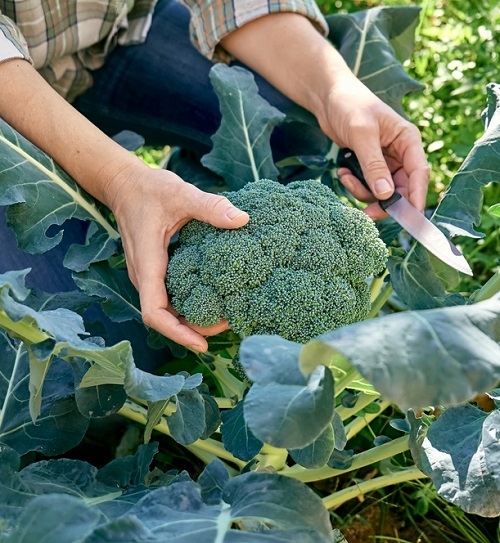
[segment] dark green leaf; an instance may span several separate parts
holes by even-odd
[[[154,457],[158,451],[158,443],[148,443],[138,447],[137,454],[115,459],[99,470],[97,476],[97,480],[107,485],[125,489],[129,487],[144,485],[152,462]]]
[[[98,523],[100,515],[98,510],[89,507],[81,499],[68,495],[49,494],[35,497],[27,506],[20,518],[17,529],[13,530],[8,537],[1,540],[7,543],[74,543],[83,539]]]
[[[224,64],[217,64],[211,69],[210,76],[211,82],[218,97],[222,116],[221,126],[213,137],[213,150],[202,158],[201,163],[225,179],[230,190],[238,190],[249,182],[264,178],[277,180],[278,171],[273,162],[270,143],[270,136],[273,128],[283,120],[285,116],[260,96],[253,76],[249,71],[239,67],[229,67]]]
[[[200,475],[197,481],[201,488],[201,493],[203,501],[209,505],[215,505],[221,502],[223,490],[229,481],[229,475],[223,464],[219,460],[215,460],[208,464]]]
[[[68,219],[92,220],[98,229],[106,235],[100,239],[106,244],[108,239],[119,240],[119,233],[108,221],[99,205],[87,194],[60,168],[43,152],[10,127],[7,123],[0,119],[0,205],[10,206],[7,212],[8,222],[16,234],[19,246],[30,253],[42,253],[58,245],[62,238],[62,230],[51,237],[47,237],[47,232],[52,225],[60,226]]]
[[[192,443],[201,437],[204,432],[206,427],[205,418],[205,404],[201,395],[197,389],[183,390],[176,395],[176,409],[174,413],[168,417],[167,422],[173,438],[180,444],[187,445]]]
[[[418,23],[419,7],[382,7],[346,14],[337,14],[326,16],[330,30],[329,37],[340,52],[355,75],[387,104],[404,116],[401,103],[403,96],[412,91],[424,88],[407,74],[401,63],[408,58],[413,50],[414,40],[414,31]]]
[[[74,395],[73,373],[67,363],[57,359],[52,363],[44,381],[43,398],[40,405],[40,411],[36,424],[32,420],[30,410],[29,368],[27,352],[21,343],[13,340],[0,330],[0,441],[22,454],[32,451],[38,451],[48,455],[60,454],[74,447],[80,443],[88,427],[89,420],[80,413]]]
[[[114,322],[122,322],[134,319],[142,323],[142,317],[140,311],[140,305],[138,293],[130,281],[126,271],[110,267],[107,261],[91,265],[90,270],[74,274],[75,283],[88,295],[99,299],[103,309],[107,316]]]
[[[87,270],[92,262],[103,262],[117,252],[118,245],[117,240],[109,237],[108,233],[98,229],[96,223],[91,223],[87,237],[88,240],[86,245],[79,245],[75,244],[71,245],[66,254],[64,260],[64,266],[77,272],[81,272]]]
[[[334,448],[334,434],[332,425],[329,425],[317,439],[307,446],[301,449],[293,449],[289,450],[289,454],[295,462],[308,469],[312,469],[325,466],[330,457]]]
[[[500,85],[490,84],[487,89],[488,99],[488,107],[485,115],[486,127],[484,135],[477,141],[450,184],[434,213],[431,220],[450,237],[461,235],[472,237],[482,237],[481,233],[476,231],[474,226],[479,224],[483,198],[482,187],[493,181],[500,182]],[[423,248],[419,247],[409,254],[404,262],[389,263],[392,283],[397,294],[406,305],[412,309],[439,307],[450,303],[445,289],[457,279],[455,270],[442,266],[435,270],[429,257]]]
[[[476,143],[450,184],[432,218],[433,222],[448,232],[450,236],[463,235],[471,237],[482,237],[482,234],[474,229],[474,225],[478,225],[480,221],[481,204],[483,198],[481,189],[487,184],[493,181],[500,183],[500,84],[491,84],[487,86],[488,111],[486,118],[486,129],[483,135]]]
[[[290,449],[304,448],[318,438],[330,424],[334,413],[334,388],[333,377],[328,368],[319,365],[309,376],[304,376],[299,369],[298,358],[302,345],[274,336],[251,336],[243,341],[240,348],[241,363],[253,384],[244,400],[244,415],[249,428],[258,439],[275,446]]]
[[[96,418],[108,416],[117,411],[122,407],[126,400],[127,396],[123,385],[111,384],[102,384],[94,386],[81,387],[81,382],[89,368],[89,364],[80,358],[73,358],[69,361],[73,370],[75,382],[75,399],[79,410],[86,418]]]
[[[249,461],[259,453],[263,445],[262,441],[256,438],[248,426],[245,421],[243,403],[241,400],[231,409],[222,412],[221,417],[222,421],[221,432],[222,439],[225,449],[232,453],[235,457],[245,461]]]

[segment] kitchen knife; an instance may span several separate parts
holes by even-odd
[[[441,231],[404,197],[396,190],[389,199],[378,200],[379,206],[392,217],[411,235],[433,254],[448,265],[468,275],[473,275],[471,268],[464,257],[453,243]],[[340,149],[337,158],[337,166],[349,169],[356,178],[369,190],[360,165],[354,151],[347,149]]]

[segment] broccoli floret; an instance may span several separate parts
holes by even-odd
[[[365,318],[370,308],[370,295],[367,279],[383,271],[389,254],[372,220],[361,211],[345,204],[327,187],[316,180],[296,181],[285,186],[270,180],[261,180],[249,184],[238,191],[223,193],[227,198],[250,215],[249,224],[237,230],[223,230],[193,220],[180,231],[179,246],[171,257],[166,280],[173,307],[195,325],[211,325],[223,318],[228,320],[233,331],[243,337],[254,334],[277,334],[292,341],[305,342],[318,335]]]

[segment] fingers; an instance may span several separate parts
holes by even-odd
[[[223,332],[229,329],[228,321],[222,320],[218,323],[214,325],[210,326],[205,326],[203,327],[188,323],[184,318],[180,318],[180,322],[187,325],[193,330],[204,336],[213,336]]]
[[[192,218],[208,223],[216,227],[230,229],[238,228],[243,226],[249,221],[249,215],[245,212],[236,207],[226,198],[222,196],[203,192],[198,189],[191,204],[190,213]]]
[[[179,320],[174,314],[170,306],[166,290],[165,282],[167,263],[167,253],[160,239],[150,236],[144,239],[139,252],[135,254],[133,270],[136,286],[139,292],[142,317],[145,325],[150,327],[177,343],[201,352],[207,351],[208,346],[206,339],[200,334]]]
[[[372,193],[375,198],[381,200],[389,198],[393,193],[395,188],[392,176],[382,151],[379,134],[371,130],[370,133],[370,138],[364,141],[353,149],[357,156],[366,181]]]

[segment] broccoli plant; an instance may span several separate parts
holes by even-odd
[[[167,284],[173,307],[190,322],[202,326],[210,326],[226,318],[232,330],[243,337],[255,334],[277,334],[287,339],[304,343],[317,335],[364,319],[371,307],[368,279],[385,269],[388,251],[372,220],[360,210],[349,206],[340,200],[331,189],[316,180],[296,181],[285,186],[275,181],[262,179],[248,184],[241,190],[223,193],[237,206],[250,214],[249,224],[238,230],[221,230],[199,221],[192,221],[180,230],[179,245],[169,262]]]
[[[116,322],[141,319],[138,295],[127,277],[117,231],[110,213],[79,189],[52,160],[0,121],[0,205],[8,206],[8,219],[23,249],[44,252],[61,241],[48,230],[72,217],[92,222],[84,246],[71,247],[65,260],[81,291],[48,294],[26,289],[27,269],[0,273],[0,504],[0,542],[33,541],[48,533],[57,541],[178,541],[340,543],[342,536],[332,528],[330,510],[363,493],[400,482],[430,477],[444,498],[470,512],[492,517],[500,513],[498,446],[500,357],[500,288],[498,271],[475,292],[453,292],[457,274],[434,263],[420,246],[383,245],[372,223],[362,212],[335,195],[334,147],[323,157],[291,157],[286,163],[274,164],[269,140],[272,129],[284,117],[261,100],[249,71],[217,65],[211,75],[222,105],[223,123],[203,164],[224,177],[234,202],[251,213],[250,225],[230,234],[193,221],[181,232],[179,252],[171,258],[168,282],[176,309],[201,325],[226,317],[234,330],[209,339],[209,353],[195,353],[170,343],[171,355],[155,374],[142,371],[134,364],[152,352],[104,337],[89,337],[85,308],[97,299],[107,316]],[[371,89],[397,109],[402,94],[415,88],[398,61],[410,50],[418,9],[391,8],[329,18],[338,47],[358,76],[370,83]],[[460,233],[474,238],[483,188],[500,173],[500,89],[492,84],[488,90],[487,129],[449,187],[432,219],[451,236]],[[102,459],[100,470],[83,461],[60,457],[81,443],[91,420],[113,414],[142,427],[144,446],[135,441],[134,455]],[[281,185],[280,170],[294,163],[307,171],[306,181]],[[341,489],[317,483],[343,475]],[[379,475],[359,481],[360,470],[377,468]],[[390,419],[390,429],[375,435],[380,418]],[[487,409],[470,400],[487,391]],[[165,346],[165,341],[151,333],[149,345]],[[389,275],[380,272],[388,258]],[[33,450],[42,460],[30,463]],[[182,455],[168,452],[182,446]]]

